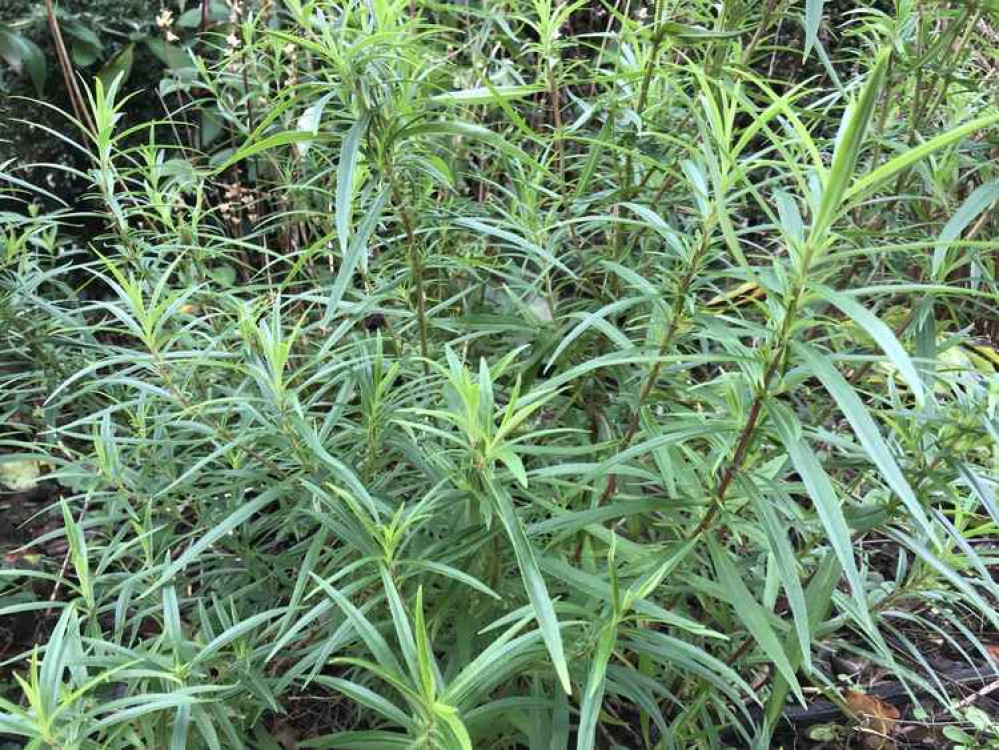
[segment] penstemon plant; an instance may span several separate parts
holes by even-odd
[[[11,542],[0,578],[0,613],[32,630],[6,649],[0,732],[30,748],[768,748],[788,742],[790,707],[861,692],[876,679],[896,682],[928,711],[967,716],[945,677],[950,664],[989,666],[998,590],[993,578],[998,458],[995,200],[998,109],[985,83],[994,68],[996,15],[985,8],[900,2],[890,9],[817,2],[625,3],[248,0],[217,7],[175,51],[175,106],[156,122],[123,125],[131,100],[122,76],[84,86],[86,121],[68,114],[62,138],[88,156],[88,200],[74,206],[18,175],[32,164],[1,164],[0,377],[4,393],[0,480],[23,504],[29,538]]]

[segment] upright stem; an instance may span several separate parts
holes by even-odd
[[[684,302],[698,270],[709,243],[710,228],[705,225],[703,237],[682,278],[671,306],[669,322],[658,347],[657,358],[642,384],[635,407],[632,412],[627,429],[618,444],[618,452],[625,450],[637,435],[640,424],[641,412],[657,381],[662,367],[662,359],[672,347],[677,332]],[[601,505],[609,499],[616,490],[616,477],[611,473],[606,486],[597,503]]]
[[[759,421],[763,404],[767,397],[771,382],[782,362],[789,342],[793,320],[800,305],[804,290],[810,255],[804,261],[800,274],[789,296],[785,310],[785,316],[778,334],[776,344],[758,391],[751,406],[744,426],[731,459],[723,472],[714,492],[715,503],[708,511],[694,530],[686,538],[695,539],[702,535],[713,523],[723,507],[727,492],[733,480],[742,467]]]
[[[427,333],[426,295],[424,281],[424,268],[411,214],[402,199],[402,195],[394,176],[394,172],[389,168],[388,177],[392,192],[392,199],[399,213],[407,240],[407,252],[415,291],[421,355],[423,359],[423,370],[425,375],[429,375],[429,353]]]
[[[748,65],[757,46],[762,39],[769,25],[770,18],[777,4],[778,0],[767,0],[767,2],[756,29],[750,41],[745,48],[742,55],[742,65]]]
[[[652,46],[648,60],[644,69],[635,110],[640,122],[647,102],[652,82],[652,78],[665,34],[660,4],[656,3],[656,16],[652,39]],[[634,150],[630,149],[626,155],[625,168],[625,179],[624,192],[626,196],[630,195],[632,190],[633,156]]]
[[[562,122],[560,93],[555,78],[553,65],[549,63],[547,70],[547,84],[551,110],[553,115],[554,137],[554,147],[561,184],[565,185],[565,163],[562,140]]]
[[[953,47],[950,68],[940,64],[945,72],[937,74],[930,88],[936,91],[937,81],[941,81],[941,89],[928,96],[918,96],[922,87],[921,77],[922,67],[917,71],[916,84],[917,95],[909,131],[909,147],[914,147],[919,128],[923,123],[926,113],[935,111],[946,94],[952,77],[952,67],[958,64],[965,48],[977,23],[978,14],[967,8],[956,23],[955,28],[959,28],[963,23],[968,22],[964,32]],[[897,202],[903,191],[912,172],[911,168],[900,171],[897,179],[894,192]]]
[[[801,272],[789,297],[785,310],[785,316],[777,337],[777,343],[763,378],[760,388],[751,404],[745,425],[741,432],[731,459],[723,472],[714,492],[714,503],[695,528],[686,537],[687,541],[698,539],[711,527],[723,507],[729,487],[742,467],[748,453],[753,437],[758,426],[764,402],[767,397],[771,381],[780,366],[791,332],[792,320],[800,304],[811,256],[810,252],[803,261]],[[666,609],[671,611],[675,608],[680,597],[678,592],[666,603]],[[750,637],[737,651],[733,656],[733,661],[755,641]]]
[[[951,66],[947,67],[941,77],[941,85],[939,90],[930,101],[928,111],[935,111],[941,104],[946,95],[952,81],[954,67],[960,64],[961,57],[978,23],[979,15],[978,11],[969,11],[965,12],[964,17],[966,24],[964,31],[953,49]]]

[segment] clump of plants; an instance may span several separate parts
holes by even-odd
[[[59,208],[60,196],[19,176],[31,164],[4,163],[0,275],[1,470],[12,521],[0,583],[0,611],[8,622],[0,733],[31,748],[788,748],[820,702],[849,728],[823,733],[866,748],[904,741],[911,726],[945,718],[959,742],[990,732],[988,682],[996,628],[997,449],[996,198],[995,12],[969,3],[825,7],[822,2],[631,3],[250,1],[168,8],[195,26],[171,34],[163,117],[134,126],[125,117],[137,95],[120,74],[85,81],[86,114],[47,132],[86,154],[87,200]]]

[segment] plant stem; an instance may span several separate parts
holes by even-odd
[[[424,267],[412,217],[404,202],[393,172],[389,167],[388,176],[392,192],[392,198],[402,222],[408,245],[407,252],[410,268],[410,273],[415,292],[421,356],[423,360],[422,367],[425,375],[429,375],[429,351],[427,333],[426,295],[424,281]]]
[[[71,102],[74,113],[83,128],[91,133],[95,133],[96,129],[88,108],[75,76],[70,56],[64,41],[54,5],[53,0],[45,0],[47,20],[56,50],[60,68]]]
[[[669,324],[661,339],[657,352],[657,357],[641,386],[636,404],[632,411],[626,431],[618,443],[617,449],[619,453],[628,448],[638,432],[640,424],[641,412],[657,381],[662,367],[662,359],[673,346],[674,339],[679,329],[679,322],[684,303],[709,245],[710,227],[705,225],[701,242],[693,256],[682,278],[671,306]],[[610,474],[606,487],[597,502],[598,507],[607,501],[616,490],[616,479],[614,474]]]
[[[663,14],[659,2],[656,2],[656,16],[652,39],[652,47],[644,69],[635,111],[641,123],[648,98],[653,75],[658,58],[662,43],[665,37],[665,28],[663,24]],[[626,155],[624,173],[625,177],[623,193],[625,199],[631,196],[633,189],[633,159],[634,149],[629,149]],[[618,232],[618,238],[622,237],[622,233]]]

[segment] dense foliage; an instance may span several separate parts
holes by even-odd
[[[869,8],[817,1],[611,3],[250,0],[164,8],[154,28],[166,69],[158,88],[165,116],[136,125],[123,69],[86,79],[87,109],[40,133],[82,153],[86,166],[45,165],[88,184],[87,199],[68,205],[20,161],[4,163],[0,275],[1,468],[10,512],[30,538],[9,534],[0,600],[10,631],[0,731],[35,748],[702,748],[780,745],[784,706],[839,696],[888,676],[923,698],[922,717],[961,715],[943,664],[988,664],[995,629],[999,389],[996,348],[997,50],[999,14],[989,5],[900,1]],[[885,720],[856,737],[872,748],[898,728]],[[989,737],[985,715],[947,736]]]

